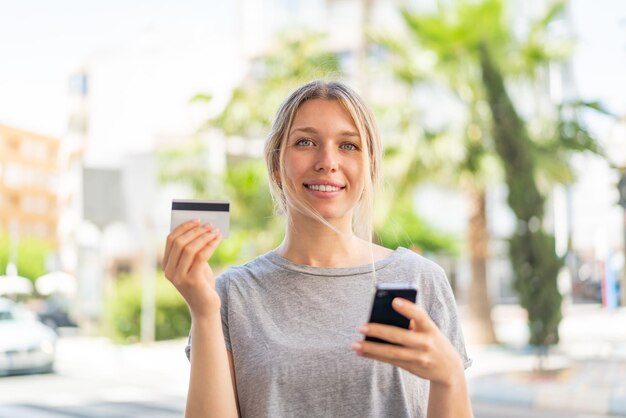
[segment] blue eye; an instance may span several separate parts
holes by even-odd
[[[354,144],[351,143],[341,144],[341,148],[346,150],[353,151],[358,150],[358,147]]]
[[[301,139],[296,142],[297,147],[298,146],[310,146],[313,144],[311,140],[309,139]]]

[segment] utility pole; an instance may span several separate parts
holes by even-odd
[[[626,306],[626,167],[621,167],[621,174],[620,179],[618,183],[618,187],[620,196],[619,203],[623,210],[623,246],[622,250],[624,254],[624,263],[622,263],[622,271],[620,287],[620,296],[621,306]]]

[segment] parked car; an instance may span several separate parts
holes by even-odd
[[[37,318],[43,323],[56,330],[61,327],[76,327],[77,325],[75,321],[70,316],[68,312],[68,303],[67,299],[59,295],[54,295],[41,302],[36,310]]]
[[[0,375],[52,372],[54,363],[56,346],[56,334],[54,330],[38,321],[35,316],[8,299],[0,297]]]

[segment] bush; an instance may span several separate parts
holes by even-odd
[[[458,251],[455,236],[438,230],[427,225],[425,221],[416,214],[410,206],[398,204],[390,214],[382,228],[377,228],[376,232],[376,236],[380,244],[388,248],[394,249],[400,246],[411,249],[417,249],[421,253],[442,253],[455,255]]]
[[[18,245],[16,257],[17,257],[16,264],[19,275],[31,279],[32,281],[46,273],[45,263],[47,255],[51,252],[51,246],[44,241],[40,239],[28,237],[20,238]],[[0,235],[0,275],[4,275],[6,271],[6,267],[9,261],[11,244],[8,235]]]
[[[106,296],[104,322],[104,333],[118,343],[130,343],[139,341],[141,330],[142,283],[140,278],[129,276],[123,276],[117,279]],[[157,341],[178,338],[188,335],[191,324],[190,315],[185,301],[176,290],[160,273],[156,280],[155,338]]]

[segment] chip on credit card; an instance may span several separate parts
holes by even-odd
[[[226,201],[198,200],[193,199],[172,199],[171,226],[170,230],[173,230],[180,225],[190,220],[199,219],[202,225],[212,224],[214,228],[218,228],[225,239],[228,235],[229,231],[229,209],[230,203]]]

